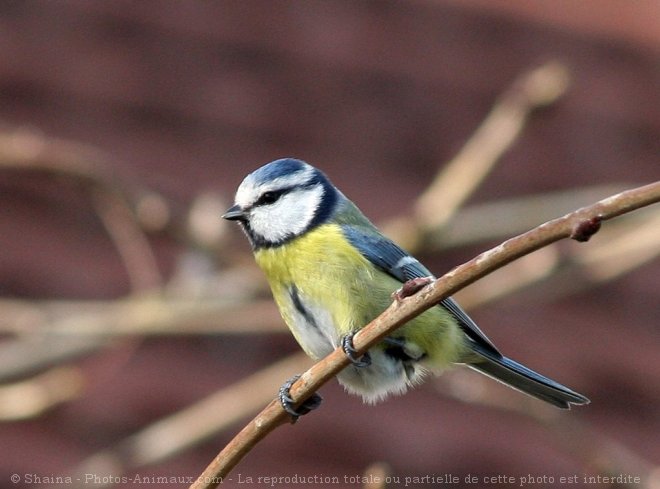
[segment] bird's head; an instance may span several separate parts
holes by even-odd
[[[332,216],[338,200],[341,195],[321,171],[300,160],[289,158],[272,161],[246,176],[236,192],[234,205],[222,216],[226,219],[239,221],[254,248],[275,247],[303,234],[318,225],[328,221]]]

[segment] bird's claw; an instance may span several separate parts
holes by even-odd
[[[362,368],[368,367],[371,363],[371,358],[368,352],[360,357],[357,356],[358,352],[353,345],[353,334],[348,334],[342,338],[342,348],[344,352],[349,359],[355,367]]]
[[[292,423],[295,423],[299,417],[304,415],[318,408],[322,402],[322,398],[318,393],[314,393],[308,398],[303,401],[298,407],[294,407],[296,403],[292,398],[289,391],[292,386],[300,377],[300,375],[295,375],[284,383],[280,388],[278,394],[278,398],[283,408],[292,418]]]

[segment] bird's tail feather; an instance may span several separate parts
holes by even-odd
[[[554,381],[531,370],[523,365],[489,350],[480,348],[478,344],[473,344],[473,351],[477,356],[476,361],[470,362],[468,366],[515,389],[563,409],[570,409],[570,404],[582,405],[590,402],[588,398]]]

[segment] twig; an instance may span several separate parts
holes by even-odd
[[[625,191],[546,223],[526,233],[510,239],[449,272],[429,285],[413,296],[394,303],[383,313],[358,332],[353,339],[358,355],[363,353],[398,327],[474,281],[522,256],[562,239],[571,238],[585,241],[590,237],[589,233],[597,231],[597,223],[660,201],[660,181],[645,186]],[[271,403],[240,432],[215,458],[191,487],[195,489],[215,487],[257,443],[277,427],[287,422],[287,415],[275,398]],[[307,370],[291,388],[291,395],[299,402],[307,398],[331,378],[348,365],[349,360],[340,348]]]
[[[156,258],[145,234],[135,220],[135,216],[122,195],[116,192],[109,192],[102,190],[96,190],[91,196],[94,207],[117,251],[124,265],[130,280],[132,291],[146,291],[155,289],[163,284],[163,280],[157,264]]]
[[[110,172],[107,159],[102,152],[90,146],[54,138],[47,138],[38,132],[21,129],[10,132],[0,132],[0,168],[36,171],[65,177],[85,185],[90,189],[96,204],[96,209],[124,264],[134,290],[148,290],[160,285],[162,281],[155,257],[129,203],[128,192]],[[147,196],[153,201],[156,195],[152,192],[140,191],[140,195]]]
[[[0,422],[13,421],[26,419],[38,416],[61,403],[69,401],[77,397],[82,393],[84,385],[84,378],[81,372],[76,367],[57,367],[34,378],[13,384],[0,386]]]
[[[0,309],[3,313],[0,319],[0,334],[12,333],[32,339],[48,340],[65,339],[72,336],[103,336],[107,338],[144,335],[227,334],[254,334],[286,331],[273,300],[242,300],[238,298],[232,302],[212,299],[178,299],[167,297],[146,297],[119,299],[112,301],[91,301],[87,303],[65,300],[39,302],[14,299],[0,299]]]
[[[414,252],[427,233],[440,231],[448,223],[457,211],[494,167],[501,157],[513,144],[521,132],[530,114],[535,110],[553,103],[564,94],[568,87],[569,77],[566,67],[558,62],[552,61],[521,75],[512,84],[497,100],[491,111],[456,156],[442,168],[426,191],[418,198],[412,218],[408,215],[403,219],[394,219],[382,229],[389,235],[397,234],[397,242]]]
[[[272,301],[243,302],[238,300],[232,302],[213,300],[179,300],[160,297],[134,297],[126,299],[104,302],[79,303],[74,301],[35,302],[5,299],[0,301],[0,309],[3,313],[0,319],[0,333],[8,331],[19,335],[19,339],[0,343],[0,382],[22,377],[55,365],[87,355],[107,345],[109,341],[152,334],[251,334],[284,331],[281,319]]]
[[[596,242],[587,247],[570,246],[562,248],[558,242],[520,259],[482,279],[469,288],[461,290],[456,296],[463,307],[470,309],[525,289],[536,297],[543,297],[545,300],[568,296],[589,287],[613,280],[652,261],[660,255],[660,235],[657,231],[660,227],[660,209],[646,208],[632,215],[624,216],[601,231]],[[532,284],[537,284],[532,290],[528,287]]]
[[[37,341],[33,342],[17,340],[13,341],[7,341],[0,343],[0,382],[5,382],[30,375],[60,364],[66,361],[70,361],[92,353],[107,345],[107,339],[96,336],[83,336],[81,337],[72,337],[65,341]]]
[[[559,191],[504,198],[467,206],[458,211],[453,218],[444,227],[429,229],[420,245],[425,252],[436,252],[491,240],[498,241],[513,235],[521,233],[557,216],[619,192],[624,189],[636,186],[634,182],[630,182],[577,188]]]

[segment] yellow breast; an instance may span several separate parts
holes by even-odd
[[[374,280],[377,270],[344,237],[340,227],[335,224],[325,224],[279,247],[258,250],[255,254],[256,261],[266,274],[275,298],[287,323],[292,326],[283,305],[288,294],[287,288],[294,285],[302,295],[330,313],[340,334],[344,334],[361,327],[388,306],[390,293],[398,287],[395,279],[384,281]],[[369,295],[370,300],[364,300],[365,293]]]

